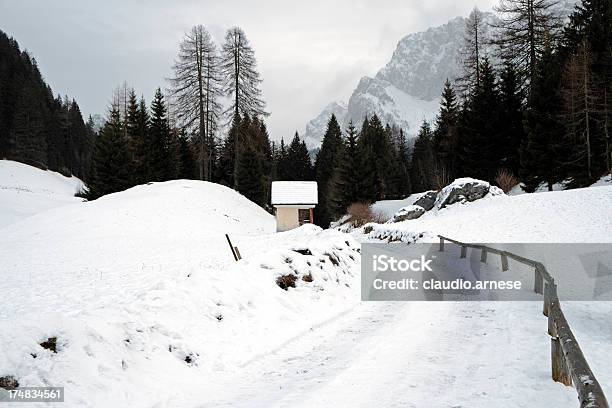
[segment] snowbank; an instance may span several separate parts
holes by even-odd
[[[422,240],[437,240],[437,233],[466,242],[591,242],[595,243],[612,241],[612,217],[610,217],[610,203],[612,203],[612,186],[608,187],[578,189],[538,194],[527,194],[516,196],[501,195],[472,202],[467,205],[452,205],[440,211],[435,210],[427,212],[420,218],[393,224],[368,224],[364,227],[368,238],[407,242]],[[363,229],[354,233],[358,235],[362,233]]]
[[[598,180],[589,187],[612,186],[612,176],[608,174],[603,176]],[[508,195],[514,195],[529,194],[522,189],[521,184],[518,184],[509,191]],[[562,191],[566,188],[566,184],[571,180],[566,180],[568,181],[552,184],[553,191]],[[548,187],[546,183],[542,183],[536,188],[535,192],[538,193],[545,192],[549,192]]]
[[[73,196],[81,189],[83,182],[74,176],[69,178],[55,172],[42,170],[22,163],[6,160],[0,160],[0,228],[42,211],[64,205],[78,203],[82,200]]]
[[[0,376],[15,375],[21,386],[64,385],[68,406],[168,406],[177,394],[195,392],[201,383],[221,372],[231,371],[324,320],[355,304],[359,299],[358,283],[359,247],[349,235],[308,226],[282,234],[274,234],[274,217],[231,189],[211,183],[181,180],[140,186],[87,203],[58,207],[3,228],[0,241],[2,307],[0,311]],[[226,243],[224,234],[228,232],[245,259],[236,264]],[[295,288],[281,289],[275,280],[290,273],[296,275]],[[42,348],[39,344],[52,337],[57,337],[57,353]]]
[[[416,193],[412,194],[405,198],[400,200],[382,200],[374,202],[371,206],[372,213],[374,213],[382,219],[386,221],[392,218],[394,214],[404,207],[412,205],[422,196],[427,193]]]

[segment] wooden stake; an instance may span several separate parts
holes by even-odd
[[[236,253],[235,248],[232,244],[232,243],[228,235],[229,234],[225,234],[225,236],[232,252],[233,258],[234,256],[235,261],[238,261],[239,259],[239,258]]]

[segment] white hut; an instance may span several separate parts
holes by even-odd
[[[275,207],[276,211],[277,231],[285,231],[296,228],[305,223],[313,223],[313,209],[318,203],[318,198],[317,183],[314,181],[272,181],[271,198],[271,204]]]

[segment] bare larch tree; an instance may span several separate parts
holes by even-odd
[[[474,8],[466,20],[463,46],[460,51],[459,59],[462,66],[462,75],[456,79],[456,83],[458,91],[465,96],[472,90],[479,87],[480,79],[480,63],[485,54],[485,45],[491,40],[488,37],[488,30],[483,18],[483,14],[478,8]]]
[[[499,4],[495,9],[501,16],[501,22],[498,27],[501,30],[493,42],[499,47],[499,54],[502,59],[511,61],[515,66],[521,81],[521,87],[529,89],[532,81],[536,74],[536,64],[547,42],[554,41],[559,34],[561,23],[560,18],[554,14],[552,7],[556,4],[557,0],[501,0]]]
[[[222,71],[224,78],[224,92],[231,97],[232,102],[227,111],[231,115],[229,119],[230,122],[236,118],[247,115],[251,117],[269,115],[265,111],[265,104],[262,98],[262,93],[260,87],[262,81],[257,70],[257,65],[254,53],[244,32],[240,27],[233,27],[227,31],[225,38],[225,42],[222,49]]]
[[[212,176],[212,167],[215,142],[215,133],[221,109],[221,105],[218,100],[222,93],[219,55],[210,35],[202,25],[197,25],[192,28],[190,32],[185,35],[179,46],[179,51],[173,67],[174,75],[170,80],[171,88],[171,95],[173,99],[175,118],[178,124],[187,129],[197,138],[199,148],[198,150],[199,176],[201,180],[210,180]]]

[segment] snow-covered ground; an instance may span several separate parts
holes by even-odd
[[[66,387],[67,406],[175,406],[172,401],[179,395],[191,393],[219,375],[272,350],[294,336],[354,305],[358,300],[359,247],[350,236],[312,226],[274,235],[274,217],[232,190],[215,184],[195,181],[174,181],[140,186],[90,202],[51,209],[4,227],[0,236],[2,306],[0,310],[0,376],[13,375],[22,386],[56,385]],[[287,274],[296,274],[296,287],[285,291],[276,284],[277,277]],[[228,233],[245,260],[235,263],[223,234]],[[38,343],[57,336],[57,354],[42,348]]]
[[[465,241],[516,242],[612,242],[612,219],[609,215],[612,187],[516,196],[497,196],[429,211],[419,219],[376,226],[366,235],[361,228],[349,234],[307,226],[284,233],[275,233],[273,217],[234,191],[212,183],[181,180],[140,186],[87,203],[72,201],[0,227],[0,376],[13,375],[22,386],[49,385],[66,387],[66,406],[119,407],[341,407],[402,406],[406,407],[577,406],[576,392],[550,380],[550,346],[540,302],[360,302],[359,242],[386,240],[392,235],[407,240],[430,240],[438,233]],[[612,315],[611,303],[572,302],[562,305],[592,368],[608,395],[612,394],[612,369],[608,364],[612,349],[612,334],[607,323]],[[225,239],[227,232],[245,259],[235,263]],[[386,211],[415,202],[416,194],[400,203],[376,204]],[[42,348],[39,343],[57,336],[57,354]],[[276,280],[293,275],[296,288],[281,289]],[[36,182],[47,191],[46,181],[36,178],[27,182],[16,180],[29,191]],[[20,203],[8,200],[4,209]]]
[[[0,228],[42,211],[67,204],[82,202],[74,195],[82,188],[82,182],[76,177],[69,178],[55,172],[43,170],[14,161],[0,160]]]
[[[362,242],[396,241],[405,242],[436,242],[438,234],[465,242],[490,243],[612,243],[612,186],[599,183],[597,187],[514,196],[498,195],[463,204],[458,203],[442,209],[434,208],[417,219],[388,224],[367,224],[372,229],[367,235],[362,228],[353,231],[352,235]],[[563,302],[562,306],[570,324],[594,372],[608,396],[612,394],[612,368],[609,363],[609,357],[612,353],[612,333],[608,323],[612,317],[612,302],[596,301],[592,302]],[[492,314],[508,314],[521,317],[505,328],[520,333],[522,337],[520,348],[516,345],[507,346],[501,338],[493,352],[499,357],[508,354],[518,357],[519,350],[529,350],[533,358],[540,358],[540,353],[544,353],[546,358],[541,361],[546,371],[543,381],[548,381],[549,359],[549,348],[541,349],[542,341],[548,348],[548,337],[545,332],[545,320],[539,312],[529,311],[530,302],[500,302],[488,304],[487,309]],[[553,264],[548,271],[558,279],[561,286],[573,284],[566,274],[556,276],[558,272]],[[435,307],[446,307],[423,302],[414,307],[420,308],[421,313],[431,316]],[[517,400],[503,402],[502,406],[522,406]],[[451,306],[443,319],[447,322],[455,319],[446,317],[455,313]],[[540,406],[565,406],[542,401]],[[493,325],[484,331],[489,335],[496,332]],[[511,382],[502,382],[502,388],[511,387]],[[384,209],[385,202],[378,202],[376,206]],[[470,303],[468,307],[479,308],[478,304]],[[540,334],[530,338],[536,328]],[[479,406],[473,401],[466,406]],[[534,310],[542,307],[539,301]],[[395,207],[397,203],[391,202],[389,207]],[[495,325],[505,325],[501,322],[495,321]]]

